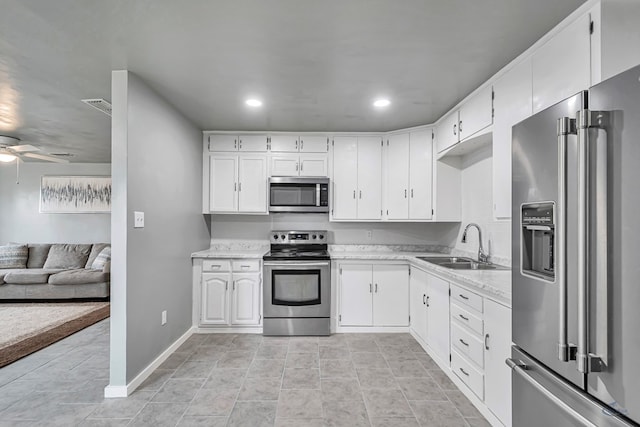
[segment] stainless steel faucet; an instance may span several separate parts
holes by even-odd
[[[469,223],[465,228],[461,239],[462,243],[466,243],[467,237],[467,233],[470,227],[475,227],[478,231],[479,246],[478,255],[478,262],[485,263],[489,263],[489,255],[484,251],[483,246],[482,237],[482,233],[479,225],[475,223]]]

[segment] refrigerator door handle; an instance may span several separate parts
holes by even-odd
[[[518,375],[554,404],[563,410],[569,416],[582,425],[592,427],[597,427],[597,425],[591,422],[578,412],[572,408],[529,375],[526,371],[530,368],[523,362],[509,358],[504,361],[514,374]]]
[[[603,363],[600,357],[589,352],[590,346],[590,328],[589,309],[590,305],[589,284],[589,264],[587,258],[589,251],[589,210],[590,206],[589,189],[590,178],[589,137],[589,129],[591,125],[591,112],[588,108],[577,112],[576,126],[578,135],[578,215],[577,219],[578,235],[577,277],[578,293],[578,345],[576,358],[578,372],[586,374],[593,372],[601,372]]]
[[[556,246],[556,259],[555,266],[559,295],[559,326],[558,359],[564,363],[576,359],[576,346],[568,343],[568,322],[567,307],[568,301],[566,263],[567,219],[567,153],[568,135],[576,135],[576,120],[568,117],[558,118],[557,128],[558,142],[558,190],[557,213],[556,236],[555,240]]]

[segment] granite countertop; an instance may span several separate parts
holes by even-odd
[[[370,247],[359,245],[332,245],[330,249],[331,259],[336,260],[394,260],[410,262],[414,266],[433,273],[464,287],[511,307],[511,270],[455,270],[440,266],[418,259],[423,256],[444,256],[448,254],[440,247],[406,246],[385,247],[383,244]]]
[[[270,250],[268,241],[256,240],[257,241],[225,240],[216,240],[211,242],[210,248],[190,254],[192,258],[214,258],[227,259],[231,258],[240,259],[260,259]]]

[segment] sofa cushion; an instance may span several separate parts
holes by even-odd
[[[96,258],[105,247],[110,246],[110,244],[108,243],[96,243],[92,245],[92,246],[85,268],[92,268],[92,265]]]
[[[91,250],[91,244],[53,244],[49,252],[44,268],[48,269],[53,268],[60,268],[64,269],[69,268],[84,268],[88,259],[89,254]]]
[[[24,269],[0,269],[0,285],[6,284],[5,283],[4,278],[7,274],[18,271],[24,271]]]
[[[107,282],[110,280],[110,274],[102,272],[101,270],[83,269],[76,269],[63,271],[50,276],[48,283],[54,285],[60,285],[96,283]]]
[[[5,269],[10,268],[26,268],[27,261],[28,257],[28,249],[27,245],[9,245],[5,246],[0,246],[0,267]]]
[[[28,255],[27,268],[43,268],[52,244],[38,244],[28,243]]]
[[[47,284],[50,275],[62,271],[59,269],[23,269],[21,270],[16,270],[5,275],[3,280],[7,284]]]
[[[105,247],[95,259],[91,266],[91,269],[100,270],[104,270],[106,264],[110,261],[111,257],[111,247],[109,247],[111,246]]]

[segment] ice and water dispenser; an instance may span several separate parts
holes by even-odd
[[[554,254],[554,239],[555,235],[554,212],[554,202],[546,202],[544,203],[537,203],[523,204],[521,208],[521,217],[522,233],[521,246],[521,266],[523,274],[550,281],[555,281]]]

